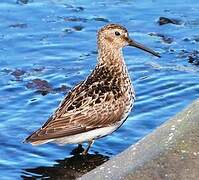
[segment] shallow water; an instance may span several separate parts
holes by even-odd
[[[137,1],[123,0],[111,1],[91,1],[42,0],[1,0],[0,5],[0,77],[0,108],[1,112],[0,125],[0,171],[1,179],[27,179],[33,177],[46,177],[71,179],[90,170],[135,143],[185,107],[199,96],[199,66],[188,63],[188,54],[198,49],[199,25],[199,4],[197,0],[178,0],[172,2],[165,0]],[[138,41],[162,53],[162,58],[158,59],[137,49],[127,48],[124,51],[126,61],[136,92],[137,99],[133,110],[128,119],[120,129],[111,135],[96,141],[87,157],[69,155],[76,145],[69,145],[60,147],[54,144],[48,144],[37,147],[22,143],[23,139],[40,126],[50,115],[55,109],[66,92],[81,80],[87,76],[96,63],[96,30],[108,22],[114,22],[124,24],[129,30],[131,36]],[[50,85],[50,93],[42,93],[30,85],[34,79],[47,80]],[[179,25],[169,24],[160,26],[157,22],[160,16],[179,19],[183,22]],[[170,39],[166,42],[158,33]],[[53,90],[64,85],[65,89]]]

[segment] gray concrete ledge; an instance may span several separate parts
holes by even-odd
[[[153,132],[141,140],[136,144],[130,147],[126,150],[120,154],[103,164],[95,169],[84,175],[79,179],[84,180],[118,180],[120,179],[147,180],[199,180],[199,100],[197,100],[182,112],[178,114],[173,118],[162,125]]]

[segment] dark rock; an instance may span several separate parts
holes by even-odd
[[[80,25],[76,26],[73,26],[73,29],[76,31],[81,31],[84,27]]]
[[[44,95],[47,95],[49,93],[61,93],[61,92],[65,93],[70,89],[67,86],[63,85],[62,86],[57,88],[53,88],[51,84],[49,84],[49,82],[45,80],[37,79],[33,79],[32,81],[27,83],[26,86],[26,88],[31,89],[35,89],[37,93]]]
[[[192,40],[189,38],[184,38],[183,41],[188,42]]]
[[[190,52],[184,49],[182,49],[178,54],[178,56],[176,57],[181,58],[187,58]]]
[[[52,86],[45,80],[37,79],[33,79],[32,81],[27,83],[26,86],[28,89],[36,89],[38,93],[42,93],[40,94],[45,95],[49,93],[50,91],[51,93],[53,89]]]
[[[36,67],[32,69],[34,70],[32,71],[40,72],[44,70],[46,68],[44,67]]]
[[[53,90],[54,93],[60,93],[61,92],[66,93],[69,89],[67,86],[63,85],[61,87],[55,88]]]
[[[26,73],[25,71],[20,69],[17,69],[10,74],[12,75],[17,78],[18,78]]]
[[[188,55],[188,62],[194,64],[195,65],[199,65],[199,51],[195,51],[197,50],[194,51]]]
[[[0,71],[2,72],[7,73],[7,74],[12,72],[12,70],[10,69],[5,68]]]
[[[104,22],[108,23],[110,21],[108,19],[101,17],[95,17],[97,18],[93,18],[92,20],[97,21]]]
[[[77,12],[84,11],[84,7],[80,6],[77,6],[77,7],[70,4],[64,4],[65,7],[75,12]]]
[[[195,36],[194,39],[196,42],[199,42],[199,36]]]
[[[170,24],[181,25],[182,23],[182,21],[177,19],[162,17],[160,17],[158,21],[158,24],[161,25]]]
[[[32,0],[17,0],[17,3],[20,4],[27,4],[34,1]]]
[[[170,44],[174,41],[172,37],[169,37],[166,35],[158,33],[149,33],[150,36],[162,37],[161,38],[164,43]]]
[[[199,51],[195,50],[194,50],[191,52],[190,52],[186,50],[181,50],[178,55],[178,58],[182,58],[187,59],[189,63],[196,65],[199,65]]]
[[[77,12],[85,10],[84,9],[84,8],[80,6],[81,7],[75,7],[74,10],[75,11]]]
[[[65,17],[63,18],[65,22],[85,22],[88,20],[86,18],[74,17]]]
[[[81,31],[84,27],[80,25],[76,25],[78,26],[73,26],[73,28],[65,28],[64,31],[66,33],[71,33],[75,31]]]
[[[27,28],[27,24],[23,23],[16,23],[18,24],[13,24],[8,26],[8,27],[13,28]]]
[[[92,52],[91,50],[91,54],[95,54],[94,55],[98,54],[98,52],[93,50]]]
[[[199,36],[195,36],[193,37],[188,37],[190,38],[187,37],[183,39],[183,41],[188,42],[196,43],[194,42],[198,43],[199,41]]]
[[[70,28],[66,28],[62,31],[64,31],[64,33],[72,33],[73,31],[74,30]]]
[[[90,56],[92,54],[88,53],[84,53],[80,55],[79,58],[81,60],[86,58]]]

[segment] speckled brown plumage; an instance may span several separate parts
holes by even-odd
[[[81,141],[91,141],[111,133],[119,127],[120,127],[127,117],[133,104],[135,97],[134,92],[123,57],[122,52],[123,47],[133,42],[129,37],[126,28],[116,24],[109,24],[101,29],[98,33],[98,62],[95,68],[89,76],[83,81],[78,84],[65,98],[61,103],[58,108],[45,124],[26,139],[27,142],[31,142],[33,144],[39,144],[51,141],[69,143],[81,143]],[[98,129],[103,131],[98,133]],[[85,132],[94,132],[90,134]],[[147,49],[148,52],[153,50]],[[107,128],[111,127],[107,132]],[[156,52],[150,52],[153,54]]]

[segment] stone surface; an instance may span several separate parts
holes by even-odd
[[[170,120],[165,123],[140,141],[112,159],[86,174],[79,179],[84,180],[101,180],[101,179],[105,180],[109,179],[111,180],[124,179],[128,180],[130,179],[137,180],[135,179],[144,180],[197,180],[199,177],[199,99],[190,105],[190,106]]]

